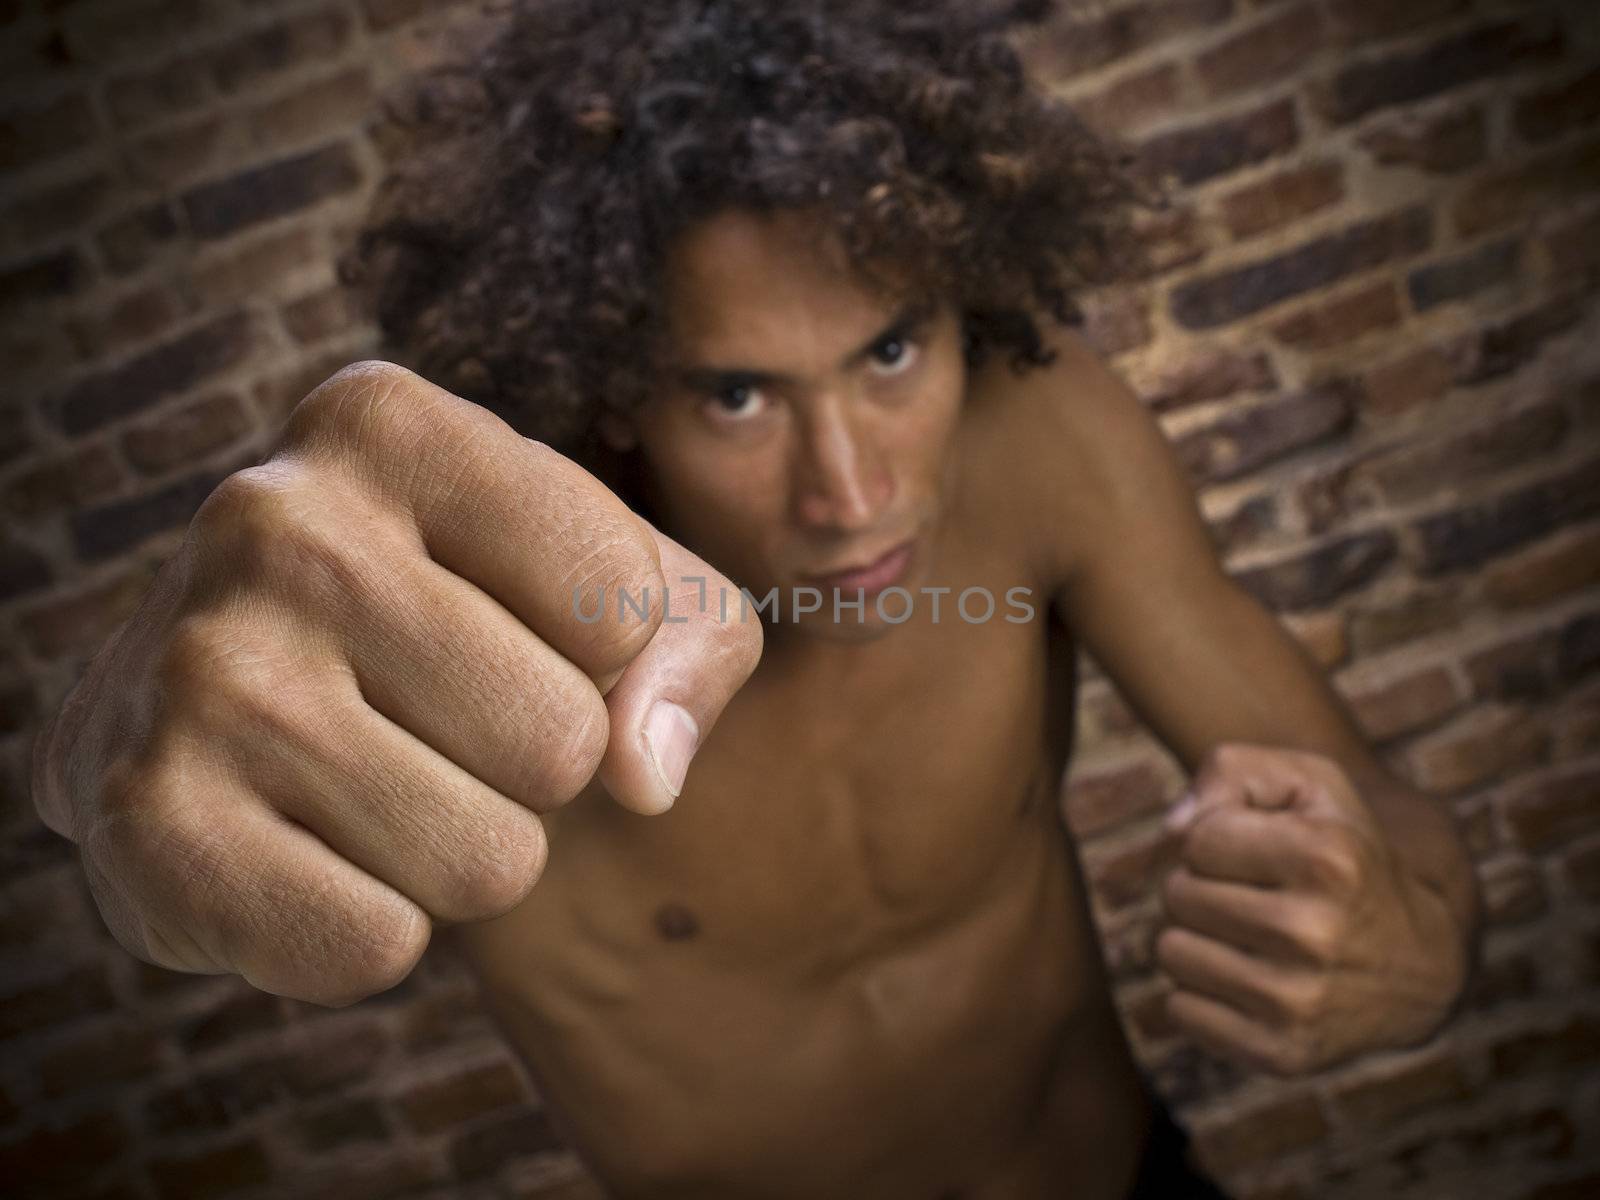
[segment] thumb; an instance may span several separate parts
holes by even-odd
[[[730,699],[746,681],[760,659],[763,639],[760,616],[742,604],[740,594],[728,579],[671,539],[654,529],[667,596],[649,596],[650,606],[668,605],[655,635],[606,693],[611,735],[598,772],[599,781],[623,807],[642,814],[657,814],[669,808],[681,791],[690,763]],[[641,619],[630,609],[618,614],[623,619]]]

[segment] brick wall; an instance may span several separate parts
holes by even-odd
[[[1246,1197],[1573,1197],[1600,1193],[1600,357],[1600,23],[1589,0],[1116,0],[1030,40],[1029,55],[1058,88],[1175,178],[1177,204],[1150,228],[1160,272],[1093,297],[1092,336],[1159,415],[1194,478],[1227,565],[1308,644],[1396,768],[1453,805],[1467,829],[1492,912],[1484,971],[1466,1013],[1435,1042],[1299,1081],[1250,1078],[1169,1036],[1150,959],[1152,840],[1181,775],[1090,664],[1065,815],[1083,841],[1110,962],[1141,1059],[1187,1119],[1212,1165]],[[471,49],[485,3],[330,0],[0,1],[0,801],[0,1177],[47,1196],[578,1196],[583,1175],[545,1123],[529,1084],[476,1004],[469,975],[439,949],[393,994],[335,1012],[138,964],[105,934],[69,847],[32,818],[25,771],[34,728],[140,596],[202,497],[229,471],[260,459],[288,407],[340,364],[377,352],[376,338],[335,286],[332,263],[395,147],[377,98],[406,71]]]

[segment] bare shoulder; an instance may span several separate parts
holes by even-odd
[[[1080,333],[1060,326],[1042,332],[1053,361],[1018,372],[1001,356],[995,356],[973,375],[971,396],[978,436],[978,471],[986,488],[994,490],[1008,520],[1018,521],[1025,532],[1024,551],[1035,565],[1037,576],[1056,593],[1096,555],[1096,542],[1118,526],[1118,514],[1134,511],[1151,485],[1170,478],[1170,451],[1158,425],[1134,392]]]

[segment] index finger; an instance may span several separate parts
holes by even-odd
[[[645,523],[595,476],[549,447],[519,434],[500,417],[395,364],[375,361],[354,364],[337,373],[297,407],[285,429],[285,442],[309,455],[331,457],[390,508],[410,515],[419,544],[436,562],[493,597],[556,651],[606,688],[653,637],[661,618],[659,597],[664,583],[656,544]],[[645,615],[635,620],[581,620],[579,599],[598,594],[633,597]]]

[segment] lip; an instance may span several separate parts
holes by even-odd
[[[869,562],[826,574],[805,576],[806,581],[822,589],[834,589],[845,592],[861,591],[875,593],[892,585],[907,572],[914,547],[914,539],[907,539]]]

